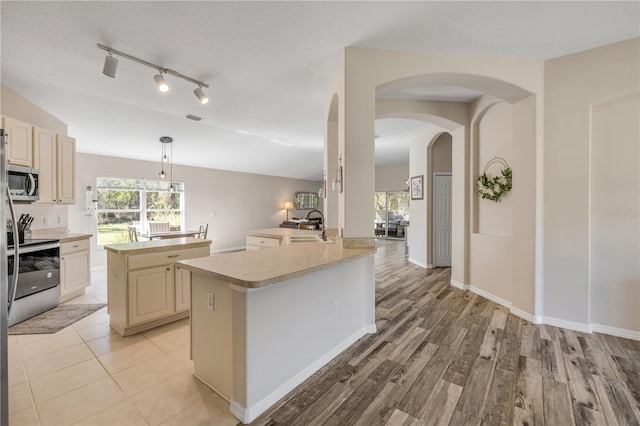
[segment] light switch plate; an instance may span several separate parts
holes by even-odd
[[[208,302],[207,300],[208,305],[208,309],[212,311],[214,310],[214,294],[212,293],[208,293]]]

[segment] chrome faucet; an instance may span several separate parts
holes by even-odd
[[[310,214],[314,212],[318,213],[321,217],[322,222],[321,226],[322,230],[321,236],[323,241],[327,241],[326,233],[326,229],[325,220],[324,216],[322,212],[316,209],[311,209],[313,210],[310,210],[305,214],[304,219],[309,219]]]

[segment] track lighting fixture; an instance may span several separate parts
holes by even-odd
[[[166,92],[170,89],[164,78],[161,74],[156,74],[154,77],[155,82],[160,92]]]
[[[194,93],[201,103],[204,104],[208,103],[209,99],[208,98],[203,91],[201,87],[199,87],[194,90]]]
[[[109,77],[114,78],[115,78],[117,69],[118,61],[117,59],[112,56],[110,51],[109,54],[105,57],[105,61],[103,69],[103,74]]]
[[[170,89],[165,78],[165,74],[180,78],[198,86],[194,91],[194,93],[202,105],[205,104],[210,100],[203,91],[202,88],[209,88],[209,85],[182,74],[172,69],[160,66],[100,44],[97,44],[98,48],[107,51],[108,55],[106,56],[103,71],[104,74],[112,78],[115,78],[118,60],[112,56],[116,55],[130,60],[154,69],[158,71],[158,74],[154,75],[154,80],[158,88],[162,92],[166,92]]]

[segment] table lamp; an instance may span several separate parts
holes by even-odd
[[[284,204],[283,208],[287,210],[287,223],[289,220],[289,210],[295,208],[293,203],[290,201],[286,201]]]

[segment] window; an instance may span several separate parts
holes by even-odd
[[[181,230],[184,225],[184,183],[173,181],[173,191],[169,190],[170,182],[165,181],[110,177],[98,177],[96,186],[98,200],[97,219],[98,225],[97,244],[101,245],[128,242],[128,226],[135,226],[138,232],[147,232],[149,221],[164,222],[169,222],[171,230]]]
[[[406,235],[406,226],[408,225],[409,209],[409,196],[408,192],[375,192],[375,203],[376,217],[374,222],[375,236],[377,237],[398,238],[403,239]]]

